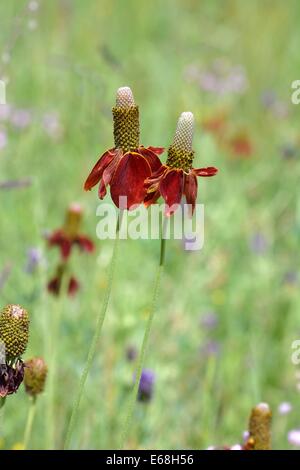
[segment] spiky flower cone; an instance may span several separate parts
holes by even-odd
[[[25,351],[27,346],[29,335],[29,317],[27,311],[19,305],[9,305],[4,308],[0,314],[0,340],[4,345],[7,359],[11,360],[19,358]]]
[[[75,203],[74,203],[69,206],[69,207],[66,212],[65,222],[64,226],[64,230],[65,234],[71,238],[72,238],[76,237],[79,233],[80,231],[80,227],[82,219],[82,208],[79,204]]]
[[[48,372],[48,368],[43,358],[33,358],[25,362],[25,368],[24,383],[26,392],[31,396],[35,397],[43,392]]]
[[[178,121],[176,130],[172,145],[168,148],[168,158],[166,164],[168,166],[171,168],[176,168],[181,169],[187,172],[192,168],[194,153],[192,147],[194,131],[194,117],[192,112],[183,112],[180,116]]]
[[[115,147],[121,149],[125,152],[139,148],[139,108],[135,104],[134,98],[131,89],[128,87],[122,87],[117,90],[116,101],[116,106],[112,108],[114,127],[114,135]]]
[[[252,439],[253,445],[254,450],[271,450],[271,422],[272,414],[268,404],[264,403],[261,403],[252,409],[249,422],[249,427],[250,439]]]

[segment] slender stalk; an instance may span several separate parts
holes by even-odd
[[[26,450],[28,446],[31,437],[32,427],[35,415],[36,409],[36,397],[32,397],[28,413],[27,421],[25,429],[24,438],[24,450]]]
[[[48,420],[47,431],[47,448],[52,451],[55,447],[55,420],[56,414],[55,410],[56,392],[56,386],[58,347],[58,340],[62,313],[68,293],[67,265],[65,265],[61,275],[59,295],[58,301],[54,310],[53,315],[51,315],[51,322],[49,326],[51,333],[50,351],[49,368],[48,380],[47,407]]]
[[[0,400],[0,439],[3,435],[4,425],[3,425],[4,407],[6,401],[6,397],[1,397]]]
[[[97,320],[95,332],[92,340],[88,354],[86,363],[83,370],[79,384],[78,392],[74,403],[67,431],[64,447],[65,451],[69,448],[76,421],[77,416],[84,391],[86,381],[90,371],[100,337],[110,297],[116,262],[117,257],[119,237],[120,219],[118,218],[116,230],[116,235],[110,267],[107,286],[103,301],[102,307],[99,313]]]
[[[121,449],[124,448],[129,431],[132,419],[135,403],[137,399],[140,381],[141,377],[149,339],[154,316],[156,311],[160,285],[164,266],[166,241],[165,235],[168,219],[164,218],[163,228],[161,236],[160,258],[154,285],[152,301],[144,335],[140,354],[139,356],[134,386],[130,398],[125,423],[121,437]]]

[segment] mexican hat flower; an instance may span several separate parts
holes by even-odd
[[[205,177],[210,177],[215,175],[218,171],[215,167],[193,168],[194,152],[192,148],[192,144],[194,129],[194,115],[190,112],[184,112],[180,116],[172,145],[168,148],[168,156],[166,164],[162,164],[158,170],[154,171],[152,175],[146,180],[145,185],[147,192],[144,202],[146,207],[156,202],[161,195],[165,201],[166,205],[165,215],[169,216],[173,214],[180,203],[184,195],[187,203],[191,206],[191,215],[193,214],[196,202],[198,186],[197,179],[198,176]]]
[[[161,165],[158,155],[163,152],[163,148],[149,147],[146,148],[139,143],[139,109],[135,102],[131,89],[128,87],[123,87],[118,89],[116,97],[116,106],[112,108],[114,127],[114,147],[106,151],[100,158],[92,170],[87,179],[84,186],[84,190],[90,190],[99,183],[99,188],[98,192],[100,200],[104,198],[106,194],[108,184],[110,187],[110,191],[113,202],[118,208],[130,210],[132,206],[142,203],[146,194],[146,190],[144,186],[144,180],[159,169]]]
[[[84,235],[80,233],[80,226],[82,218],[82,209],[80,205],[73,203],[68,209],[66,215],[65,223],[63,227],[53,232],[48,239],[49,247],[58,246],[60,249],[61,255],[64,260],[68,259],[74,246],[78,246],[82,251],[91,252],[94,250],[94,245],[91,239]]]
[[[29,335],[29,317],[27,311],[19,305],[8,305],[0,312],[0,398],[3,399],[8,395],[15,393],[18,389],[24,378],[24,364],[20,357],[25,351],[27,346]],[[4,401],[0,401],[0,408]]]
[[[63,277],[66,273],[66,265],[64,264],[59,264],[57,268],[55,277],[51,279],[48,283],[47,287],[49,292],[54,295],[59,296],[61,291],[63,279]],[[77,292],[80,287],[80,285],[77,279],[73,276],[71,276],[68,281],[67,288],[67,292],[69,296],[73,297]]]
[[[26,392],[31,396],[35,397],[43,392],[48,372],[48,368],[43,358],[35,357],[25,362],[25,368],[24,383]]]
[[[17,392],[18,389],[23,380],[24,376],[24,364],[22,360],[18,359],[13,366],[8,364],[0,364],[0,398],[4,399],[7,396]]]
[[[19,358],[25,351],[27,346],[29,335],[29,317],[27,311],[18,305],[8,305],[1,311],[0,318],[0,342],[4,344],[6,357],[13,360]]]

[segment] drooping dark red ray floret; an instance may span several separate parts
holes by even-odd
[[[0,398],[4,398],[7,396],[17,392],[18,389],[23,380],[24,376],[24,364],[19,358],[13,366],[6,364],[0,364]]]
[[[82,211],[81,207],[77,204],[71,204],[67,211],[65,223],[63,227],[55,231],[50,235],[48,239],[48,243],[50,247],[56,246],[60,248],[61,255],[64,260],[68,259],[74,246],[78,246],[81,251],[90,252],[94,251],[94,244],[92,240],[88,237],[80,233],[80,225],[82,217]]]
[[[150,146],[146,148],[139,143],[139,110],[135,103],[131,89],[127,87],[118,88],[116,100],[116,106],[112,109],[114,125],[114,138],[115,146],[104,153],[100,158],[89,175],[84,185],[84,190],[91,190],[95,185],[99,184],[98,194],[100,199],[104,198],[107,192],[107,186],[109,185],[112,199],[115,205],[120,208],[129,210],[134,206],[143,202],[146,195],[146,190],[144,186],[144,181],[160,168],[161,163],[158,157],[163,151],[163,148]]]
[[[218,171],[215,167],[195,168],[192,167],[194,152],[192,149],[192,144],[194,128],[194,115],[190,112],[183,112],[179,118],[175,135],[172,145],[168,148],[168,157],[166,163],[161,165],[159,169],[155,172],[146,180],[145,185],[147,192],[144,203],[147,207],[157,201],[161,195],[165,201],[166,205],[165,215],[169,216],[173,214],[185,195],[186,201],[191,207],[190,216],[194,212],[197,196],[198,187],[197,176],[210,177],[215,175]]]

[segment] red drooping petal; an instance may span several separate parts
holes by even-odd
[[[103,172],[98,191],[99,198],[102,199],[105,197],[107,190],[106,192],[106,187],[111,181],[113,177],[115,171],[119,163],[123,156],[123,153],[121,149],[117,149],[115,153],[115,157],[114,158],[105,169]]]
[[[66,260],[70,255],[72,246],[72,242],[71,241],[61,229],[56,231],[49,237],[48,242],[50,247],[54,246],[58,246],[60,249],[62,258]]]
[[[139,154],[134,152],[127,152],[120,161],[117,167],[110,185],[112,199],[116,206],[122,209],[130,209],[131,206],[142,203],[146,194],[146,189],[144,186],[145,179],[151,175],[151,169],[149,164],[145,158]],[[122,197],[127,197],[127,200],[123,202],[119,199]]]
[[[193,171],[197,176],[206,177],[210,177],[215,175],[218,171],[218,169],[214,167],[207,167],[205,168],[193,169]]]
[[[160,183],[159,188],[160,192],[166,203],[165,215],[168,216],[172,215],[177,208],[171,207],[174,205],[178,205],[181,200],[183,192],[183,170],[169,170],[162,179]]]
[[[162,178],[164,173],[168,171],[169,171],[167,167],[163,165],[161,165],[161,167],[148,178],[145,181],[145,185],[148,187],[159,182]]]
[[[61,283],[59,278],[57,277],[56,277],[51,280],[50,281],[47,286],[48,291],[54,295],[58,296],[60,289],[60,285]]]
[[[76,278],[72,277],[71,276],[69,283],[68,289],[68,293],[70,296],[74,296],[79,289],[80,285]]]
[[[81,250],[88,252],[92,252],[94,249],[94,244],[92,240],[87,237],[83,235],[79,235],[74,239],[74,243],[78,244]]]
[[[189,173],[191,174],[185,176],[184,191],[185,197],[186,195],[186,203],[192,206],[191,209],[189,206],[189,215],[192,216],[194,211],[196,202],[198,185],[196,176],[192,173]]]
[[[162,147],[158,147],[148,146],[150,147],[146,147],[157,155],[161,155],[164,151],[166,149]]]
[[[148,192],[144,200],[144,203],[145,207],[149,207],[150,205],[155,204],[158,199],[159,199],[160,195],[160,191],[159,190],[155,190],[157,191]]]
[[[115,151],[114,149],[110,149],[103,154],[93,168],[84,184],[84,189],[87,191],[92,189],[100,180],[105,169],[113,159],[115,156]]]
[[[161,164],[160,160],[155,152],[150,148],[145,148],[141,146],[142,147],[139,147],[137,151],[143,156],[145,157],[149,164],[151,168],[152,172],[156,172],[160,168],[162,164]]]
[[[55,277],[48,283],[47,287],[49,292],[56,296],[60,295],[61,286],[61,282],[62,282],[61,278],[57,277]],[[74,296],[78,290],[80,286],[79,282],[73,277],[71,277],[69,281],[68,288],[68,293],[70,296]]]

